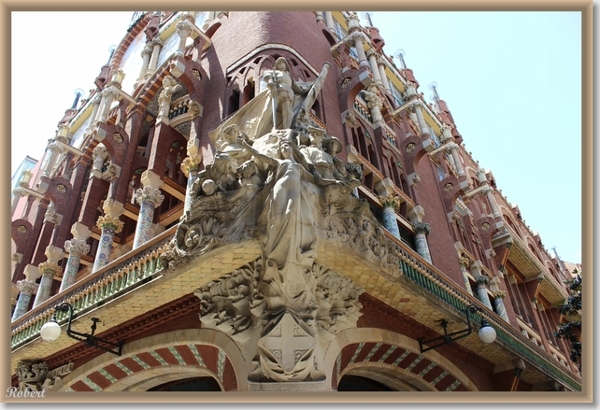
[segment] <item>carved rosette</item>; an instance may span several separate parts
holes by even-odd
[[[430,225],[424,222],[414,222],[416,223],[412,223],[412,226],[415,232],[415,233],[429,235],[431,230]]]
[[[43,262],[38,265],[38,269],[41,271],[44,276],[54,277],[55,276],[60,276],[62,273],[62,268],[55,263],[54,262],[46,261],[47,262]]]
[[[120,220],[119,217],[112,217],[108,215],[99,216],[96,226],[101,230],[109,229],[113,231],[118,234],[122,229],[124,225],[123,221]]]
[[[192,155],[194,156],[189,156],[185,158],[182,162],[180,166],[182,171],[185,175],[187,177],[189,177],[189,173],[193,171],[198,171],[198,167],[199,165],[202,161],[202,157],[199,155]]]
[[[142,188],[138,188],[135,193],[135,198],[137,202],[141,205],[145,202],[151,203],[155,207],[159,207],[164,199],[164,196],[159,188],[154,188],[149,186]]]
[[[83,255],[88,253],[90,249],[90,245],[87,244],[85,240],[80,240],[73,238],[73,239],[65,241],[64,249],[72,256],[76,257],[80,257]]]

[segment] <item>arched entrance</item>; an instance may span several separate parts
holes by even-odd
[[[212,377],[193,377],[189,378],[171,381],[151,388],[146,391],[174,392],[179,391],[222,391],[218,382]]]

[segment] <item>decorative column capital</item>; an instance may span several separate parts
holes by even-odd
[[[156,37],[149,43],[152,47],[162,47],[164,44],[164,42],[160,39]]]
[[[476,282],[483,285],[488,285],[490,280],[488,276],[483,274],[481,274],[476,278]]]
[[[17,188],[12,191],[12,193],[13,195],[19,197],[25,196],[27,195],[26,191],[23,190],[19,188]]]
[[[386,196],[380,196],[379,199],[382,204],[383,208],[392,208],[396,211],[398,209],[401,203],[400,197],[397,195],[389,194]]]
[[[119,233],[122,229],[124,225],[123,221],[122,221],[117,217],[106,215],[99,217],[96,226],[101,230],[105,228],[114,229],[115,233]]]
[[[469,257],[462,256],[460,257],[459,258],[459,264],[465,268],[467,268],[469,267],[471,262]]]
[[[38,265],[39,270],[42,272],[42,275],[51,277],[51,278],[55,276],[60,276],[62,273],[62,269],[58,264],[54,262],[46,261],[47,262],[43,262]]]
[[[142,58],[146,56],[150,56],[152,53],[153,48],[153,44],[148,42],[141,52],[141,54]]]
[[[424,233],[425,235],[429,235],[431,230],[430,226],[428,223],[422,222],[415,222],[411,224],[416,233]]]
[[[189,173],[192,171],[197,171],[199,165],[202,161],[202,157],[199,155],[193,155],[185,158],[182,162],[180,166],[182,171],[185,175],[187,177],[189,177]]]
[[[83,255],[88,253],[90,249],[90,245],[84,240],[78,239],[73,238],[73,239],[65,241],[64,247],[66,251],[72,256],[76,257],[80,257]]]
[[[113,85],[107,87],[102,90],[101,95],[106,98],[114,98],[118,96],[118,89]]]
[[[162,201],[164,200],[164,196],[159,188],[154,188],[150,186],[142,188],[138,188],[135,193],[135,199],[140,205],[144,202],[149,202],[153,204],[155,208],[161,205]]]
[[[105,160],[109,154],[108,150],[106,148],[103,144],[100,143],[100,144],[96,146],[93,150],[93,156],[94,160],[97,158],[101,158]]]
[[[63,150],[62,146],[56,141],[52,141],[48,146],[48,150],[52,153],[61,153]]]
[[[34,293],[37,289],[39,285],[34,281],[24,279],[16,282],[16,285],[20,292],[30,294]]]
[[[185,19],[187,20],[182,20],[177,23],[176,27],[177,33],[180,37],[184,37],[185,38],[189,37],[192,31],[193,31],[192,24],[189,20]]]
[[[506,292],[501,290],[499,290],[497,291],[492,293],[492,296],[496,299],[504,299],[506,296]]]

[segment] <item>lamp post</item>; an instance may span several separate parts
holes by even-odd
[[[67,303],[64,303],[59,306],[56,309],[51,320],[42,326],[40,333],[40,335],[44,341],[52,341],[57,340],[61,333],[61,329],[56,319],[56,315],[57,311],[65,312],[69,313],[67,328],[65,333],[71,338],[80,341],[86,342],[87,346],[96,347],[116,355],[120,356],[122,352],[123,342],[115,343],[94,336],[96,325],[100,320],[100,319],[94,317],[92,318],[91,333],[83,333],[72,330],[71,327],[73,316],[73,308],[71,304]]]

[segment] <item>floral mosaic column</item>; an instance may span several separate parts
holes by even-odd
[[[487,292],[487,286],[489,283],[489,278],[485,275],[480,274],[476,279],[477,283],[476,290],[476,294],[477,298],[491,310],[493,310],[489,296]]]
[[[426,237],[430,232],[430,225],[426,223],[422,222],[417,222],[412,224],[413,228],[415,232],[415,243],[416,251],[425,259],[430,263],[432,263],[431,257]]]
[[[164,199],[164,195],[162,195],[159,187],[163,184],[159,176],[150,171],[146,171],[142,174],[141,181],[145,188],[139,188],[135,194],[136,199],[140,206],[133,245],[134,250],[153,237],[153,220],[155,207],[159,207]]]
[[[38,268],[42,272],[42,276],[34,303],[33,307],[35,307],[47,300],[50,296],[52,286],[55,276],[62,274],[62,269],[57,263],[50,261],[39,263]]]
[[[493,293],[495,310],[497,314],[501,317],[507,322],[509,322],[508,314],[507,313],[503,300],[505,298],[506,294],[503,290],[499,290]]]
[[[17,286],[20,292],[12,317],[12,321],[14,321],[21,316],[27,312],[30,302],[32,296],[38,287],[35,281],[25,279],[17,282]]]
[[[80,265],[81,256],[88,253],[90,249],[90,247],[85,240],[74,238],[65,242],[65,249],[69,254],[64,274],[59,292],[63,291],[72,285],[75,281]]]
[[[114,235],[120,232],[123,226],[123,222],[117,217],[108,215],[104,215],[99,218],[97,222],[97,226],[101,231],[100,239],[92,270],[93,273],[106,265],[110,262],[110,256],[113,246]]]
[[[388,231],[393,234],[396,238],[400,239],[400,234],[396,217],[396,211],[400,205],[400,200],[398,196],[390,194],[384,197],[379,197],[383,207],[383,224]]]
[[[181,164],[181,169],[188,179],[187,180],[186,194],[185,198],[184,209],[184,214],[190,210],[192,198],[191,196],[192,188],[194,182],[198,173],[199,164],[201,163],[202,157],[198,155],[190,155],[183,160]]]

